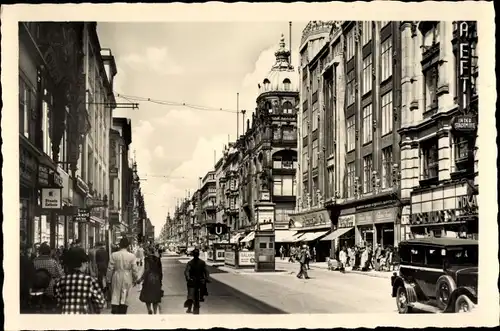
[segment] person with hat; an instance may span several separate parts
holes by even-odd
[[[297,273],[297,278],[301,278],[304,277],[305,279],[309,279],[310,277],[308,276],[306,264],[308,257],[307,245],[303,245],[298,255],[300,264],[300,270],[298,274]]]
[[[128,250],[130,243],[128,239],[124,237],[119,241],[119,250],[111,254],[106,276],[108,285],[111,290],[111,314],[127,314],[130,290],[135,284],[138,278],[138,268],[136,262],[136,258],[134,254],[129,252]]]
[[[87,272],[89,265],[89,256],[81,248],[75,247],[71,247],[67,253],[68,273],[56,282],[54,290],[55,296],[62,314],[99,314],[106,304],[104,293],[94,277],[90,276]]]
[[[199,314],[200,305],[200,301],[203,301],[203,296],[207,295],[206,283],[209,281],[209,273],[205,262],[199,258],[200,252],[198,248],[195,248],[191,253],[193,257],[186,265],[185,271],[184,273],[187,284],[187,288],[188,292],[187,299],[184,304],[185,308],[187,308],[187,313]]]

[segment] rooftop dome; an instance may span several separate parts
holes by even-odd
[[[290,62],[290,51],[285,48],[285,41],[283,33],[280,40],[279,48],[275,53],[276,61],[267,75],[258,85],[259,89],[259,95],[266,92],[272,92],[291,91],[296,92],[298,91],[297,78],[297,74]]]

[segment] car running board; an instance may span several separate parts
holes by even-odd
[[[418,310],[427,312],[436,313],[440,313],[444,312],[440,309],[434,306],[428,304],[417,302],[413,302],[415,303],[410,303],[408,304],[409,306]]]

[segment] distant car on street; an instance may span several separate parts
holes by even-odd
[[[423,238],[404,241],[399,244],[399,252],[401,260],[399,271],[391,276],[392,297],[396,298],[396,302],[399,314],[409,313],[416,310],[438,313],[461,312],[469,312],[477,305],[478,267],[478,240],[451,238]]]

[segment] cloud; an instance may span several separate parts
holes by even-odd
[[[123,57],[123,62],[129,66],[135,68],[145,67],[144,66],[148,67],[151,71],[159,73],[163,75],[179,75],[184,72],[183,68],[172,58],[168,51],[165,47],[160,48],[154,47],[147,47],[144,53],[134,53],[127,55]]]
[[[161,120],[162,124],[166,126],[172,126],[189,125],[189,127],[198,126],[202,124],[200,116],[200,111],[192,110],[188,108],[184,108],[182,109],[174,109],[169,111]]]
[[[161,158],[165,157],[165,155],[163,147],[158,145],[159,146],[156,146],[153,153],[155,157]]]

